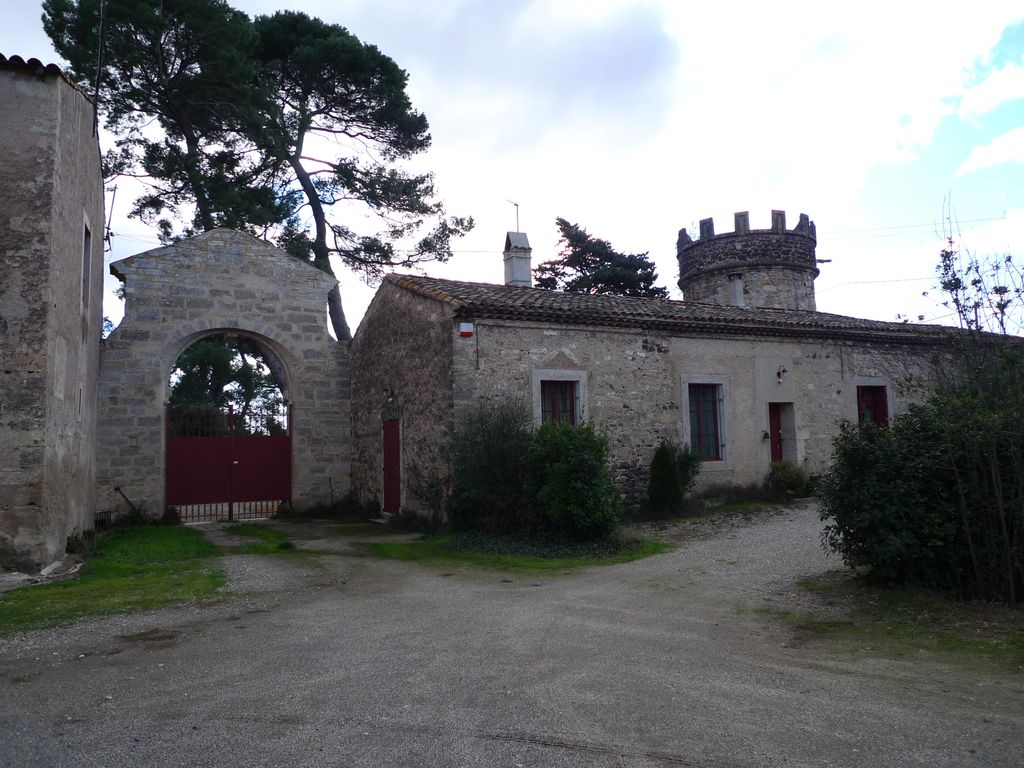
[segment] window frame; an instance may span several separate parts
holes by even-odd
[[[587,371],[562,369],[534,369],[531,375],[531,382],[533,417],[534,426],[539,427],[543,422],[542,381],[576,382],[575,411],[575,424],[579,424],[585,421],[589,416],[588,381]]]
[[[729,412],[730,388],[728,377],[715,374],[685,374],[681,378],[682,443],[693,450],[690,399],[690,385],[716,387],[717,403],[716,417],[718,433],[718,458],[701,459],[703,471],[732,470],[732,455]]]
[[[80,277],[81,299],[80,307],[84,311],[88,310],[91,302],[92,282],[92,252],[94,247],[94,239],[92,227],[88,215],[83,212],[83,222],[81,244],[81,272]]]
[[[542,379],[540,384],[542,423],[549,421],[566,421],[574,425],[578,424],[578,382],[570,380]]]
[[[856,411],[855,415],[857,424],[871,423],[884,428],[888,427],[892,410],[890,389],[885,382],[873,381],[855,381],[855,387],[856,401],[855,405]],[[869,398],[871,403],[872,418],[869,422],[863,418],[865,411],[864,404]],[[865,397],[867,389],[872,391],[871,398]],[[881,405],[883,412],[879,415],[879,405]]]

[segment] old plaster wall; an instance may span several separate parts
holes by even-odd
[[[386,282],[379,288],[352,341],[352,403],[353,439],[357,449],[353,457],[352,482],[364,503],[382,503],[383,421],[394,417],[400,420],[402,468],[401,479],[401,507],[428,516],[441,510],[450,488],[449,450],[453,431],[452,378],[452,349],[453,321],[447,304],[421,297]]]
[[[171,246],[152,250],[112,264],[111,271],[125,282],[125,319],[105,341],[100,363],[98,485],[100,509],[124,513],[126,506],[114,489],[119,487],[135,506],[144,506],[146,516],[159,516],[164,510],[165,405],[169,397],[169,376],[177,357],[195,341],[217,333],[236,333],[258,339],[282,365],[287,387],[284,397],[292,403],[293,503],[299,507],[342,497],[349,489],[351,447],[349,412],[350,380],[348,343],[334,341],[327,332],[326,301],[335,279],[252,236],[227,229],[218,229]]]
[[[884,384],[889,388],[890,412],[901,411],[916,394],[897,386],[910,374],[923,381],[931,375],[930,353],[919,348],[879,347],[869,343],[808,341],[795,338],[692,337],[650,334],[642,330],[560,326],[506,321],[479,321],[472,339],[453,338],[454,375],[453,382],[456,412],[482,399],[532,399],[531,379],[536,370],[578,371],[586,380],[585,414],[609,433],[614,468],[630,502],[636,504],[646,492],[647,468],[660,439],[689,443],[688,383],[715,383],[724,387],[725,460],[704,463],[699,484],[760,482],[770,463],[770,444],[762,435],[768,428],[768,403],[792,403],[795,420],[784,447],[786,457],[814,474],[823,470],[829,461],[831,440],[838,418],[856,419],[856,385]],[[777,371],[787,369],[780,382]]]
[[[0,564],[32,570],[61,557],[68,536],[93,526],[96,430],[96,393],[101,323],[103,199],[98,140],[92,129],[92,104],[56,70],[9,60],[0,64],[0,132],[4,145],[4,159],[0,166],[0,257],[0,422]]]

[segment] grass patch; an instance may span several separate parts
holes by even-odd
[[[884,588],[866,583],[851,576],[835,579],[803,579],[797,583],[804,589],[816,593],[842,610],[837,620],[811,613],[770,610],[762,612],[792,625],[798,637],[805,640],[816,637],[833,641],[857,651],[899,658],[932,654],[962,663],[977,660],[989,660],[1024,673],[1024,611],[999,605],[958,601],[939,593],[913,588]]]
[[[252,523],[238,523],[227,528],[228,533],[238,536],[256,539],[256,541],[231,547],[229,551],[234,554],[276,554],[297,552],[295,545],[285,534],[260,524]]]
[[[594,543],[584,543],[520,538],[511,536],[475,533],[450,533],[428,537],[412,542],[369,543],[365,546],[369,552],[384,558],[412,561],[427,565],[468,565],[505,570],[560,571],[627,562],[672,550],[674,545],[655,540],[612,539]]]
[[[193,529],[174,526],[146,526],[121,530],[98,540],[95,554],[88,559],[81,578],[31,586],[0,595],[0,634],[66,624],[82,617],[151,609],[177,602],[208,597],[225,583],[225,574],[214,559],[221,551]]]

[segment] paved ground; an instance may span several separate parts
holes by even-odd
[[[291,524],[295,540],[326,553],[305,564],[272,557],[230,556],[233,594],[223,603],[86,622],[69,630],[32,633],[0,641],[0,766],[541,766],[1019,766],[1024,764],[1024,676],[921,658],[894,660],[803,639],[759,609],[799,607],[808,597],[793,581],[839,567],[820,550],[816,512],[808,507],[744,522],[683,527],[678,551],[638,562],[565,575],[525,577],[458,569],[447,571],[352,556],[351,547],[320,526]]]

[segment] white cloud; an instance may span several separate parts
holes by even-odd
[[[1009,163],[1024,163],[1024,126],[1010,131],[996,138],[988,144],[973,148],[967,158],[960,166],[956,172],[957,177],[976,171]]]
[[[1012,100],[1024,99],[1024,64],[1008,66],[993,72],[980,82],[967,90],[964,94],[960,103],[959,110],[962,119],[972,119],[990,112],[1001,105]]]
[[[450,212],[475,216],[478,229],[458,244],[452,264],[430,266],[435,275],[500,282],[503,232],[516,226],[511,199],[521,203],[522,228],[530,234],[536,261],[552,257],[557,243],[554,216],[564,216],[627,252],[650,250],[664,284],[675,285],[675,232],[712,215],[720,232],[731,228],[733,211],[749,210],[753,227],[767,227],[771,208],[786,209],[791,225],[802,210],[817,222],[821,257],[835,259],[820,280],[836,282],[818,306],[837,309],[842,285],[899,262],[903,280],[932,272],[935,242],[893,243],[883,238],[829,242],[830,233],[920,220],[896,208],[883,223],[865,217],[864,182],[878,165],[902,165],[907,173],[928,175],[920,195],[931,197],[949,179],[913,163],[945,119],[986,114],[1019,92],[1023,61],[994,54],[1008,26],[1022,17],[1012,2],[923,5],[869,0],[840,8],[820,0],[771,4],[760,2],[680,3],[676,0],[435,0],[229,0],[250,15],[291,7],[346,26],[360,38],[378,45],[409,72],[412,101],[429,118],[435,144],[414,166],[435,171],[438,189]],[[40,54],[38,7],[0,31],[0,51]],[[961,171],[1019,157],[1021,139],[1003,138],[970,154]],[[345,301],[353,326],[370,294],[355,278],[344,278]],[[1024,186],[1008,183],[998,208],[1024,206]],[[875,316],[891,317],[889,301],[878,296],[879,307]],[[977,73],[1001,65],[978,83]]]
[[[1024,255],[1019,251],[1024,233],[1024,208],[1015,208],[1007,211],[1003,217],[962,231],[958,239],[972,254],[984,258],[1009,254],[1015,256],[1019,262],[1024,259]]]

